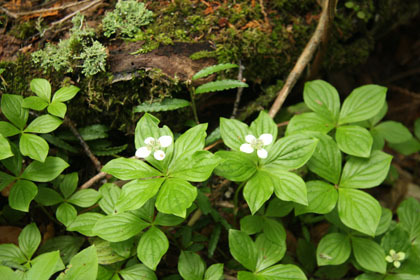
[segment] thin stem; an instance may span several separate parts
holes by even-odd
[[[237,90],[237,93],[233,108],[232,114],[231,117],[232,119],[235,118],[238,110],[241,97],[243,91],[243,87],[239,87]],[[239,68],[238,75],[237,79],[240,81],[243,81],[243,73],[244,67],[241,63],[241,61],[239,61]]]
[[[195,122],[198,124],[199,124],[198,114],[197,113],[195,101],[194,90],[190,88],[189,87],[189,91],[191,100],[191,105],[194,117]]]
[[[234,214],[235,218],[238,212],[239,207],[238,206],[238,199],[240,191],[244,187],[246,182],[242,182],[236,190],[234,196]]]

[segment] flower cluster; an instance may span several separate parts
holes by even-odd
[[[267,158],[268,154],[267,149],[266,151],[263,147],[268,145],[272,143],[274,137],[270,134],[264,134],[260,135],[258,139],[253,135],[249,134],[245,138],[246,143],[241,145],[240,147],[240,151],[247,153],[253,153],[255,149],[257,152],[258,157],[263,158]]]
[[[153,150],[153,155],[156,160],[162,160],[166,157],[165,152],[160,148],[165,148],[171,145],[172,143],[172,137],[170,136],[162,136],[157,139],[156,139],[152,137],[147,137],[143,142],[147,145],[141,147],[136,151],[135,156],[139,158],[147,158],[152,152]]]
[[[389,255],[385,258],[387,262],[392,263],[397,268],[399,268],[401,265],[401,261],[405,259],[405,254],[404,252],[400,252],[396,253],[396,251],[392,249],[389,251]]]

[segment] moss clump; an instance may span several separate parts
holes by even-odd
[[[139,32],[141,27],[149,24],[153,19],[153,13],[147,9],[144,4],[134,0],[121,1],[121,0],[116,4],[116,8],[111,12],[106,13],[106,14],[102,21],[103,28],[104,34],[107,38],[114,34],[118,34],[124,37],[133,37]]]
[[[94,39],[94,30],[84,26],[84,16],[79,14],[72,19],[73,25],[72,29],[70,31],[70,39],[62,40],[57,44],[59,45],[47,44],[44,49],[37,51],[32,54],[32,59],[35,64],[39,64],[43,68],[45,72],[53,68],[55,71],[68,73],[73,72],[75,68],[80,67],[82,68],[82,73],[88,76],[92,76],[100,72],[105,70],[106,61],[107,55],[105,47],[98,41]]]

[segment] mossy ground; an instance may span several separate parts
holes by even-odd
[[[154,21],[143,29],[134,40],[144,40],[146,43],[140,52],[148,52],[161,45],[171,44],[175,42],[210,42],[213,48],[210,52],[197,53],[195,58],[215,57],[220,62],[240,63],[245,66],[243,75],[251,86],[252,92],[248,97],[243,97],[248,101],[257,100],[253,105],[242,110],[242,118],[250,114],[255,109],[266,107],[272,98],[272,90],[264,90],[269,86],[282,83],[294,64],[315,29],[321,8],[315,0],[282,0],[264,1],[264,7],[260,6],[259,1],[240,0],[234,1],[207,1],[208,7],[203,1],[183,0],[173,1],[150,1],[148,8],[154,12]],[[93,123],[107,123],[113,128],[126,132],[132,132],[137,116],[132,115],[132,107],[142,102],[156,100],[168,96],[188,98],[187,86],[180,81],[169,78],[154,70],[150,71],[140,70],[135,78],[129,81],[113,83],[111,73],[101,73],[91,77],[84,77],[77,68],[73,73],[64,74],[52,70],[45,73],[32,64],[28,55],[23,53],[14,63],[2,62],[0,68],[7,68],[3,75],[9,86],[2,86],[1,91],[29,95],[28,87],[30,80],[35,77],[44,77],[51,81],[55,89],[70,81],[80,86],[82,90],[77,99],[70,104],[69,115],[81,126]],[[346,67],[354,67],[365,61],[375,44],[375,36],[384,30],[384,25],[394,16],[409,17],[419,5],[415,4],[402,3],[400,9],[393,6],[392,11],[381,8],[383,4],[372,1],[353,0],[366,15],[363,19],[359,18],[354,10],[346,7],[346,1],[338,1],[336,20],[331,28],[327,55],[323,61],[323,71],[332,71]],[[165,112],[164,116],[176,115],[175,121],[182,124],[192,115],[188,109],[180,112]],[[12,28],[14,34],[25,34],[31,29],[27,21]],[[103,44],[112,44],[112,40],[101,37]],[[236,73],[232,70],[228,75],[235,77]]]

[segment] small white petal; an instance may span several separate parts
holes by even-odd
[[[140,148],[136,151],[135,156],[139,158],[145,158],[149,156],[151,152],[151,150],[146,147],[142,147]]]
[[[152,145],[155,141],[156,140],[152,137],[147,137],[144,141],[145,144],[148,145]]]
[[[254,150],[250,144],[242,144],[240,147],[240,151],[247,153],[252,153]]]
[[[391,256],[395,255],[396,253],[397,252],[393,249],[392,249],[389,251]]]
[[[167,147],[171,145],[172,143],[172,137],[170,136],[162,136],[158,139],[161,146],[162,147]]]
[[[393,263],[396,268],[399,268],[401,265],[402,264],[398,261],[394,261],[394,263]]]
[[[272,143],[273,139],[273,136],[270,134],[263,134],[259,136],[259,140],[261,140],[262,141],[264,145],[268,145]]]
[[[257,153],[258,157],[263,158],[263,159],[267,158],[268,154],[268,152],[264,149],[261,149],[257,150]]]
[[[255,141],[256,139],[256,137],[252,135],[247,135],[245,138],[246,142],[251,143]]]
[[[158,150],[154,152],[154,158],[157,160],[163,160],[165,158],[165,154],[162,150]]]
[[[399,260],[404,260],[405,258],[405,253],[403,252],[399,252],[397,253]]]
[[[388,255],[388,256],[385,257],[385,260],[390,263],[394,262],[393,261],[392,257]]]

